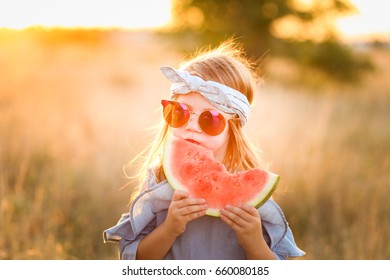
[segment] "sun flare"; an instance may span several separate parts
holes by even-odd
[[[171,19],[171,0],[144,0],[140,1],[130,0],[117,0],[103,1],[85,0],[81,1],[71,0],[64,1],[54,0],[37,0],[33,1],[15,0],[0,0],[0,27],[16,29],[21,29],[33,26],[56,27],[76,28],[79,27],[93,27],[108,28],[113,27],[134,29],[151,28],[161,27],[169,23]]]
[[[380,0],[374,0],[370,1],[362,0],[351,0],[351,1],[359,11],[352,15],[341,18],[336,21],[336,25],[342,35],[348,39],[385,39],[390,40],[390,23],[388,19],[388,9],[385,7],[386,3]]]
[[[0,0],[0,28],[23,29],[33,26],[75,28],[109,28],[144,29],[159,28],[169,25],[172,21],[172,0],[92,0],[36,0],[32,1],[26,0]],[[390,41],[390,23],[388,19],[388,13],[385,7],[385,1],[377,0],[368,1],[362,0],[349,0],[358,8],[358,13],[337,19],[335,23],[342,37],[349,39],[371,38],[369,39],[384,38]],[[304,4],[309,0],[302,0],[299,2]]]

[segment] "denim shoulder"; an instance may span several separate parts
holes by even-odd
[[[122,216],[115,226],[105,230],[103,233],[103,238],[104,242],[118,242],[123,239],[130,240],[135,240],[136,238],[142,231],[155,217],[157,212],[168,208],[172,198],[173,190],[167,182],[165,181],[157,183],[153,172],[151,170],[149,175],[136,198],[132,202],[128,213],[123,214]]]
[[[305,252],[300,249],[297,245],[295,241],[291,230],[286,219],[282,210],[276,202],[270,199],[258,209],[262,220],[263,230],[265,233],[264,237],[267,243],[278,259],[286,259],[295,257],[299,257],[305,255]]]

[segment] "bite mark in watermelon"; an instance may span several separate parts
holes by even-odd
[[[228,205],[238,206],[242,204],[249,204],[257,208],[267,201],[276,188],[279,178],[277,174],[262,170],[257,168],[233,174],[227,171],[225,166],[214,159],[213,151],[198,145],[174,136],[169,136],[166,141],[163,159],[163,168],[168,181],[173,188],[183,190],[187,192],[193,197],[206,199],[209,207],[205,214],[219,218],[221,209]]]

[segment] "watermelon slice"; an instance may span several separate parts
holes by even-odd
[[[171,186],[175,189],[183,190],[189,193],[193,197],[206,199],[209,208],[206,210],[206,214],[211,216],[220,217],[220,210],[227,205],[233,205],[238,206],[245,203],[256,207],[256,209],[269,199],[276,187],[279,180],[279,175],[259,169],[253,169],[233,174],[229,173],[224,165],[218,162],[214,158],[213,151],[191,142],[173,136],[169,136],[166,141],[163,159],[163,166],[166,177]]]

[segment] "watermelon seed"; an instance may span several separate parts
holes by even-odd
[[[188,158],[189,158],[191,154],[190,150],[189,152],[188,150],[185,155],[187,159]]]
[[[197,153],[194,155],[194,159],[197,160],[199,157],[199,153]]]

